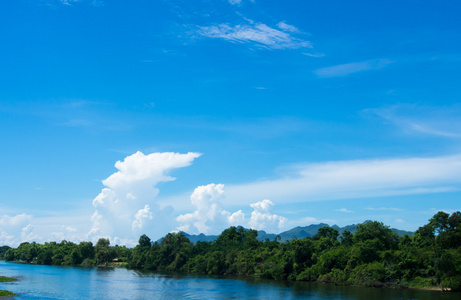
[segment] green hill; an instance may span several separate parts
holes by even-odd
[[[267,239],[272,240],[277,238],[282,242],[289,241],[293,239],[300,239],[308,237],[312,237],[317,234],[319,228],[327,226],[335,229],[339,231],[340,235],[347,230],[354,234],[357,229],[357,224],[348,225],[343,227],[340,227],[336,225],[331,226],[324,223],[318,224],[313,224],[303,227],[299,226],[283,232],[279,234],[267,233],[264,231],[258,231],[258,240],[262,241]],[[198,235],[192,235],[185,233],[186,237],[194,244],[198,241],[214,241],[219,237],[216,235],[205,235],[202,233]],[[413,232],[390,228],[394,232],[399,236],[403,236],[406,234],[413,235]],[[363,223],[372,222],[368,220]]]

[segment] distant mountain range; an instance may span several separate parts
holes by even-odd
[[[300,239],[307,237],[312,237],[317,234],[319,228],[327,226],[335,229],[339,231],[340,235],[346,230],[348,230],[352,233],[355,233],[359,224],[348,225],[343,227],[340,227],[336,225],[330,226],[324,223],[314,224],[308,226],[302,227],[299,226],[283,232],[279,234],[266,233],[265,231],[258,231],[258,240],[263,241],[267,239],[274,240],[278,236],[280,236],[280,241],[283,242],[291,240],[295,238]],[[215,241],[218,237],[218,235],[205,235],[202,233],[198,235],[192,235],[185,233],[186,237],[194,244],[198,241]],[[407,231],[392,228],[390,229],[399,236],[403,236],[406,234],[413,235],[413,232]],[[363,223],[372,222],[370,221],[366,221]]]

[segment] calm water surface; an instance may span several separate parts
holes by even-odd
[[[340,287],[332,285],[298,282],[259,280],[254,279],[250,280],[184,275],[185,276],[170,275],[121,269],[60,267],[7,263],[0,260],[0,275],[19,278],[18,282],[10,283],[0,283],[0,288],[20,294],[13,299],[315,299],[354,299],[373,300],[396,299],[444,299],[448,300],[461,299],[461,294],[444,293],[431,291],[377,289],[372,288]]]

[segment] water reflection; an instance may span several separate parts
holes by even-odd
[[[164,299],[313,299],[354,299],[363,300],[404,299],[439,299],[450,300],[459,299],[459,294],[453,294],[429,291],[378,289],[374,288],[344,287],[331,285],[301,282],[276,281],[251,278],[226,278],[214,276],[197,276],[174,274],[164,274],[122,269],[98,268],[79,268],[25,265],[0,262],[0,275],[18,277],[19,281],[12,283],[0,283],[0,289],[5,289],[21,294],[15,299]]]

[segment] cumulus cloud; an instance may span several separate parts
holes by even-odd
[[[310,42],[293,36],[293,33],[298,32],[297,28],[291,25],[281,22],[278,25],[279,30],[260,23],[249,22],[249,24],[245,24],[233,26],[226,24],[222,24],[211,26],[200,27],[197,33],[202,36],[210,38],[216,38],[226,40],[232,42],[249,43],[268,49],[287,49],[312,48]]]
[[[221,201],[224,197],[224,184],[213,184],[215,183],[204,186],[200,186],[195,189],[190,198],[192,204],[197,208],[194,212],[178,216],[176,220],[181,224],[177,229],[191,233],[218,234],[225,228],[232,225],[242,225],[244,221],[245,217],[244,213],[240,210],[232,214],[222,208]]]
[[[38,236],[33,234],[33,228],[30,222],[32,220],[32,216],[27,214],[22,213],[15,216],[10,216],[6,215],[0,216],[0,245],[4,245],[17,246],[22,242],[29,241]]]
[[[159,192],[156,185],[161,182],[168,182],[176,179],[168,174],[173,170],[191,165],[194,159],[202,154],[190,152],[186,154],[172,153],[153,153],[148,155],[138,152],[120,161],[116,162],[115,167],[119,170],[102,181],[105,186],[93,201],[95,211],[92,217],[92,228],[86,237],[94,241],[101,237],[109,237],[113,242],[131,245],[135,244],[140,234],[148,232],[151,238],[158,238],[174,228],[173,208],[169,207],[161,209],[155,199]]]
[[[34,230],[34,226],[30,224],[29,223],[26,227],[22,228],[21,233],[21,242],[30,242],[39,240],[40,238],[39,236],[35,234]]]
[[[322,68],[315,70],[314,72],[317,76],[322,78],[346,76],[355,73],[364,71],[381,69],[394,62],[388,59],[375,59],[361,62],[357,62],[345,64]]]
[[[81,233],[78,230],[78,229],[71,226],[65,225],[60,226],[60,231],[56,231],[52,232],[51,237],[52,237],[51,241],[60,241],[64,240],[71,241],[77,243],[83,241],[83,237]]]
[[[272,209],[275,204],[271,201],[266,199],[266,200],[251,204],[249,205],[255,210],[251,214],[251,218],[249,224],[252,229],[260,230],[264,230],[268,232],[275,233],[280,232],[280,230],[284,225],[287,219],[281,216],[272,213]]]
[[[436,193],[454,191],[461,189],[461,155],[455,155],[427,158],[412,158],[342,161],[293,165],[290,174],[274,180],[262,180],[250,183],[237,185],[227,185],[227,195],[226,199],[234,204],[245,204],[257,199],[270,198],[275,201],[284,203],[288,201],[292,203],[336,199],[344,199],[398,195]]]
[[[151,211],[150,212],[150,207],[149,205],[145,205],[145,207],[137,212],[135,216],[135,219],[132,224],[132,228],[133,232],[137,232],[141,230],[145,226],[148,221],[153,219],[153,215]]]

